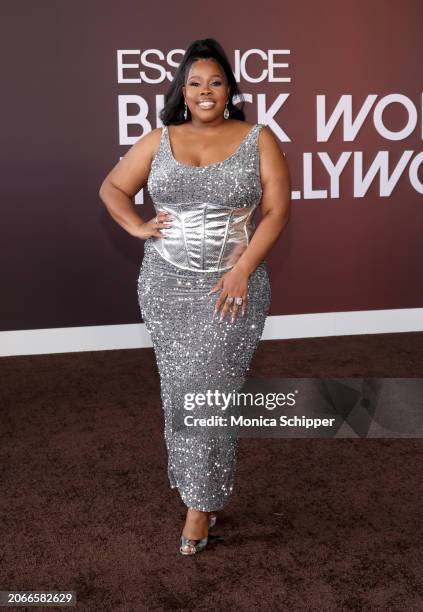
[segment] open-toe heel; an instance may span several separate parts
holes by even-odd
[[[195,540],[196,539],[189,539],[182,535],[181,538],[181,543],[179,551],[183,555],[192,555],[204,550],[208,542],[208,535],[204,538]]]

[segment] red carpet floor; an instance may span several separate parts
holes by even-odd
[[[0,590],[75,590],[78,598],[77,611],[217,610],[348,611],[423,611],[423,441],[419,439],[265,439],[240,439],[234,494],[214,532],[226,537],[194,557],[183,557],[177,552],[186,510],[177,491],[168,487],[158,375],[152,349],[144,349],[6,358],[1,359],[1,411],[0,454],[1,486]],[[398,334],[261,342],[250,371],[250,376],[311,377],[423,377],[423,334]]]

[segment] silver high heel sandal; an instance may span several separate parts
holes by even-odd
[[[191,539],[184,537],[186,536],[181,535],[181,539],[180,552],[183,555],[192,555],[202,551],[206,547],[209,542],[224,541],[224,537],[219,535],[209,535],[202,539]],[[187,548],[189,550],[183,550]]]
[[[180,553],[184,555],[192,555],[202,551],[207,546],[208,542],[213,541],[222,541],[225,539],[220,535],[209,535],[204,538],[200,539],[185,538],[187,537],[181,535]],[[215,526],[217,521],[217,514],[213,514],[209,516],[209,529]]]
[[[183,555],[192,555],[202,551],[206,546],[208,542],[208,536],[202,539],[196,539],[198,540],[186,538],[185,536],[181,535],[181,539],[180,552]],[[188,550],[185,549],[188,548]]]

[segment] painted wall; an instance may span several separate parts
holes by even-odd
[[[185,48],[196,38],[215,37],[225,48],[246,101],[247,121],[268,124],[280,141],[291,171],[293,195],[291,221],[268,259],[272,288],[271,315],[278,315],[423,307],[422,242],[423,219],[422,84],[421,77],[423,4],[417,0],[399,2],[326,0],[286,2],[145,3],[123,0],[119,3],[99,0],[63,2],[41,0],[33,11],[33,2],[3,2],[2,53],[1,239],[2,283],[0,306],[0,331],[140,323],[136,284],[143,253],[143,242],[130,236],[111,219],[97,193],[104,176],[135,141],[150,129],[160,126],[157,116],[172,76]],[[136,197],[141,216],[149,219],[154,211],[145,187]]]

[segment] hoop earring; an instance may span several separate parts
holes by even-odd
[[[223,115],[225,119],[228,119],[229,117],[229,111],[227,106],[228,102],[226,102],[225,109]]]
[[[184,106],[185,106],[184,113],[184,119],[187,120],[188,114],[187,105],[185,101]]]

